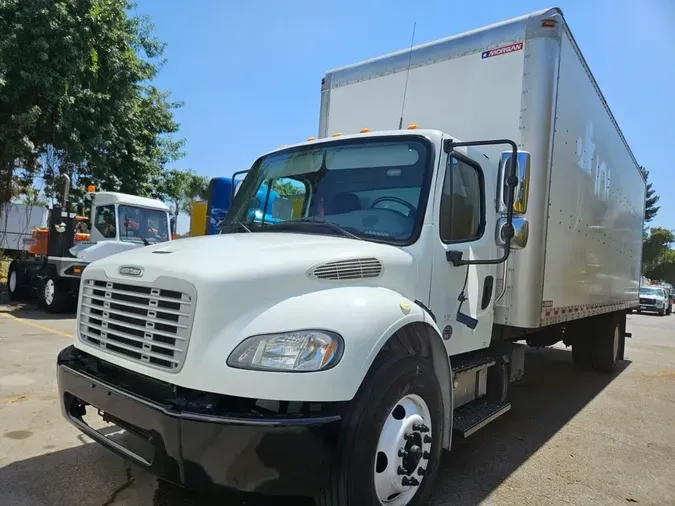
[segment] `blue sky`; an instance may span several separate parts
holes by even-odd
[[[159,38],[167,43],[167,62],[155,84],[173,92],[172,98],[186,103],[176,116],[186,141],[187,156],[173,165],[209,176],[226,176],[249,167],[259,154],[284,144],[298,142],[317,133],[320,81],[326,70],[408,47],[413,21],[417,21],[416,44],[426,42],[552,6],[561,8],[599,84],[638,161],[650,170],[650,179],[661,198],[661,211],[652,225],[675,228],[675,183],[674,152],[667,147],[675,144],[675,0],[611,1],[607,0],[561,1],[554,5],[530,0],[465,2],[429,0],[343,0],[339,2],[312,2],[305,0],[260,0],[248,3],[225,0],[137,0],[139,13],[150,15]],[[178,229],[187,229],[188,217],[181,218]]]

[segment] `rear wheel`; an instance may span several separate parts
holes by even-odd
[[[593,364],[594,368],[600,372],[611,373],[616,371],[617,366],[624,344],[625,336],[623,330],[624,326],[620,315],[608,315],[599,322],[599,330],[594,349]]]
[[[441,391],[430,360],[396,351],[386,351],[376,360],[344,417],[339,454],[333,469],[330,484],[317,498],[318,506],[419,506],[427,504],[440,459],[444,426]]]
[[[10,300],[14,301],[18,301],[22,299],[24,295],[23,282],[23,274],[16,262],[12,262],[9,267],[8,271],[7,286]]]

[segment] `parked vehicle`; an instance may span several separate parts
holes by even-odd
[[[668,312],[670,305],[669,296],[665,288],[658,286],[641,286],[639,292],[639,307],[637,310],[638,313],[643,312],[655,312],[662,316],[669,314]]]
[[[612,374],[624,354],[626,313],[638,306],[645,185],[636,162],[559,10],[554,8],[331,72],[323,80],[319,138],[273,151],[256,160],[236,194],[220,234],[142,248],[97,261],[84,271],[76,340],[58,356],[58,383],[64,416],[96,441],[165,479],[190,487],[220,486],[270,494],[315,496],[321,506],[426,505],[444,449],[450,449],[453,436],[467,437],[510,410],[509,385],[524,374],[525,345],[548,346],[561,341],[570,346],[576,365]],[[129,430],[146,448],[138,451],[87,426],[82,415],[91,411]],[[284,188],[271,210],[275,223],[254,216],[269,203],[257,198],[262,187]]]
[[[658,285],[664,289],[667,296],[667,300],[668,304],[667,306],[666,315],[672,314],[673,306],[675,302],[675,290],[671,284],[663,282]]]
[[[68,198],[70,182],[67,178],[63,202],[49,210],[47,228],[33,230],[34,241],[29,250],[35,255],[30,259],[17,259],[11,262],[8,271],[8,290],[11,301],[20,301],[36,296],[45,309],[54,313],[72,310],[76,303],[83,271],[88,264],[98,259],[123,251],[170,240],[170,221],[167,206],[160,201],[152,199],[114,192],[96,192],[94,187],[90,185],[87,197],[91,203],[91,217],[89,226],[82,227],[88,218],[69,212]],[[83,232],[90,227],[91,232]]]

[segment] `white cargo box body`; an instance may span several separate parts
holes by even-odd
[[[526,248],[514,252],[507,265],[506,294],[495,308],[495,323],[517,327],[531,328],[635,306],[638,302],[645,186],[636,161],[573,38],[559,9],[549,9],[368,61],[328,72],[323,80],[319,136],[325,137],[337,132],[348,135],[369,127],[372,131],[397,129],[402,116],[403,129],[410,125],[440,130],[462,141],[502,138],[515,140],[521,150],[532,153],[527,206],[523,216],[529,223],[529,239]],[[482,149],[490,158],[497,159],[506,146]],[[483,166],[487,177],[497,178],[497,167]],[[503,269],[498,269],[497,293],[504,277]],[[498,212],[496,202],[487,212]]]
[[[28,251],[30,245],[35,243],[32,234],[34,228],[46,227],[48,212],[47,208],[43,206],[32,206],[21,204],[7,204],[0,212],[0,250],[23,251]]]

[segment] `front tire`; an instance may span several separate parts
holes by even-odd
[[[427,504],[440,461],[444,428],[442,394],[430,359],[408,354],[403,350],[388,349],[380,354],[366,376],[356,396],[351,402],[344,417],[338,456],[333,466],[330,484],[317,498],[318,506],[419,506]]]
[[[67,309],[70,298],[63,281],[54,275],[49,275],[44,281],[42,285],[41,302],[44,309],[51,313],[62,313]]]

